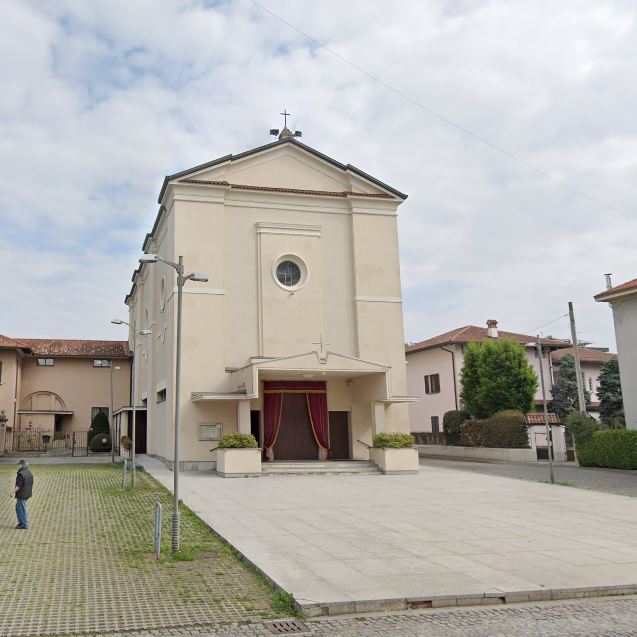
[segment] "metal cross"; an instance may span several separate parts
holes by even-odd
[[[287,116],[288,116],[292,115],[286,111],[288,110],[284,109],[284,112],[280,113],[280,114],[284,116],[284,127],[287,127]]]

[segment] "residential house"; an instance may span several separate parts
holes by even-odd
[[[183,299],[183,343],[179,410],[181,460],[188,468],[214,468],[219,437],[228,432],[253,433],[264,450],[264,460],[366,459],[375,431],[409,431],[396,211],[407,195],[352,166],[343,164],[296,140],[286,127],[275,142],[235,155],[229,155],[166,177],[159,195],[159,209],[153,228],[144,241],[143,251],[174,263],[183,255],[186,269],[206,274],[208,283],[186,282]],[[126,297],[131,323],[153,334],[138,338],[137,403],[146,405],[148,420],[148,452],[173,466],[177,302],[174,269],[162,262],[144,263],[134,272],[132,289]]]
[[[464,352],[468,343],[492,340],[510,339],[523,345],[529,362],[539,377],[540,371],[540,361],[537,355],[536,336],[499,330],[497,321],[489,320],[486,327],[467,325],[406,347],[408,390],[409,395],[420,396],[420,401],[409,404],[410,426],[412,432],[441,432],[444,412],[462,408],[460,379],[464,361]],[[570,341],[561,339],[542,338],[543,355],[542,362],[546,387],[547,399],[551,398],[552,373],[550,352],[570,345]],[[538,407],[543,399],[539,382],[535,398]]]
[[[587,408],[587,412],[594,417],[599,419],[599,415],[600,399],[597,393],[599,386],[599,377],[602,365],[616,357],[616,354],[610,353],[606,350],[589,347],[579,347],[578,349],[582,376],[584,385],[590,394],[590,402]],[[558,379],[560,364],[565,355],[569,355],[573,356],[575,351],[573,347],[554,350],[550,354],[554,381]]]
[[[608,288],[594,297],[597,302],[608,302],[612,308],[614,322],[625,416],[627,428],[637,429],[637,278],[616,286],[612,286],[609,274],[607,280]]]
[[[127,341],[119,341],[11,338],[0,335],[0,412],[4,412],[3,452],[12,451],[20,435],[29,432],[49,435],[53,438],[62,438],[75,431],[87,431],[96,413],[101,411],[110,416],[112,408],[128,404],[130,395],[130,376],[131,360]]]

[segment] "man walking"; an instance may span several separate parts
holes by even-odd
[[[28,529],[27,504],[27,500],[32,496],[33,480],[33,476],[28,468],[27,462],[22,459],[18,463],[19,468],[17,473],[15,486],[13,492],[13,494],[16,499],[16,512],[18,523],[16,529]]]

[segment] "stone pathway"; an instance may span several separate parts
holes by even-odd
[[[637,497],[637,471],[605,469],[584,467],[580,467],[572,463],[555,463],[554,468],[555,480],[559,483],[580,488],[633,497]],[[540,482],[547,482],[549,478],[549,470],[546,462],[532,463],[493,463],[451,459],[421,457],[420,461],[423,466],[463,470],[482,474]]]
[[[163,530],[164,548],[169,555],[170,535],[170,495],[147,474],[138,473],[138,488],[134,491],[119,489],[120,469],[107,465],[34,465],[35,489],[29,504],[30,527],[27,531],[15,530],[14,500],[9,495],[15,476],[15,467],[0,466],[0,559],[0,635],[4,637],[125,631],[261,620],[281,615],[274,607],[273,588],[248,570],[192,513],[185,511],[182,517],[182,545],[194,554],[204,552],[204,557],[191,561],[156,561],[149,556],[152,546],[155,501],[162,501],[165,510]]]
[[[573,589],[621,588],[625,592],[637,590],[637,499],[603,493],[426,466],[415,476],[291,476],[238,479],[225,479],[206,473],[182,473],[181,493],[185,503],[216,531],[300,603],[307,613],[316,613],[329,606],[331,612],[348,612],[405,606],[405,600],[432,600],[433,605],[478,603],[484,598],[505,598],[509,601],[552,599],[575,594]],[[173,475],[160,463],[149,458],[144,465],[169,489]]]
[[[637,637],[635,621],[637,614],[637,597],[617,599],[598,599],[480,608],[433,610],[366,616],[353,616],[303,621],[308,630],[292,634],[319,637],[538,637]],[[264,623],[248,625],[214,625],[167,631],[136,632],[127,635],[119,634],[102,637],[272,637],[273,633]]]

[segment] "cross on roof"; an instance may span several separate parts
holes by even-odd
[[[287,116],[288,116],[292,115],[286,111],[288,110],[284,109],[284,112],[280,113],[280,114],[284,116],[284,127],[287,127]]]

